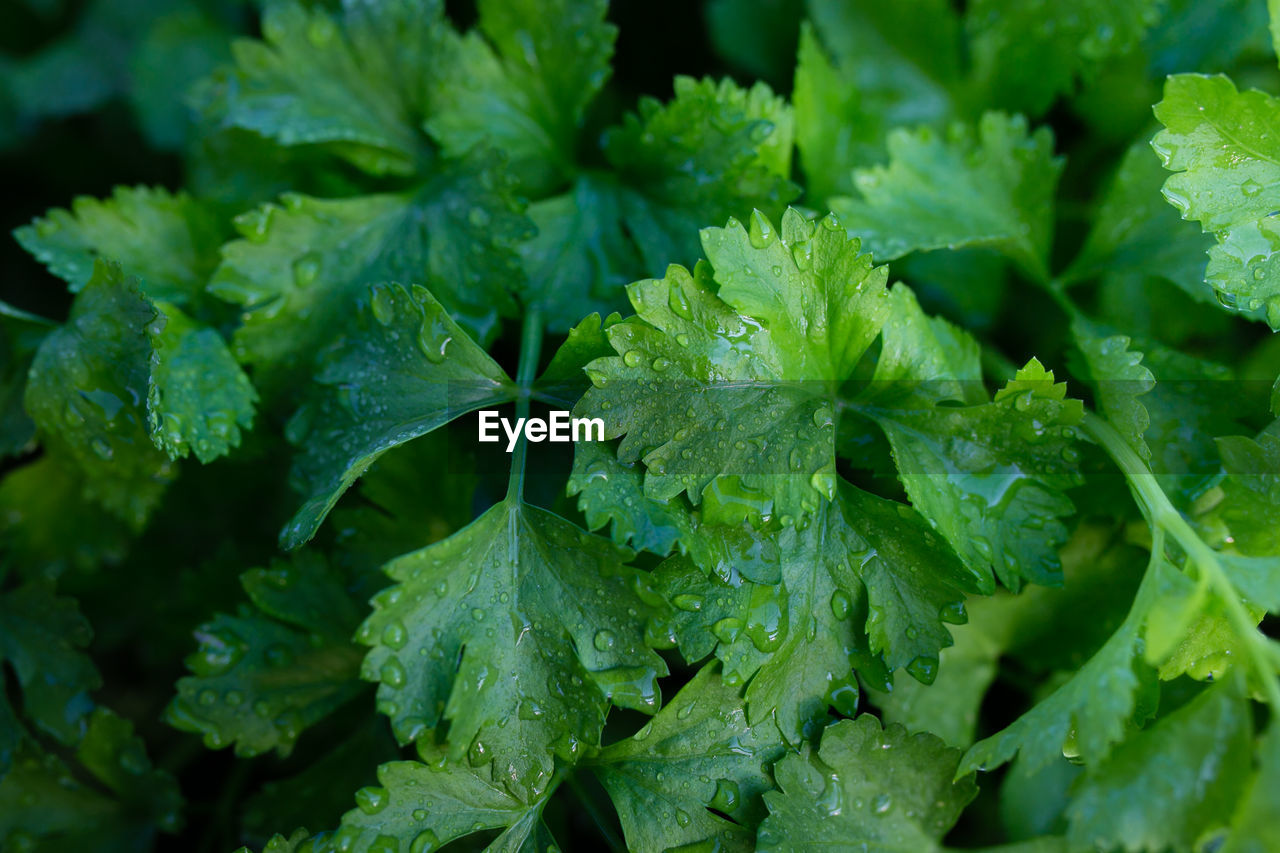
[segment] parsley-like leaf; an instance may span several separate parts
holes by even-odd
[[[1186,705],[1126,741],[1101,762],[1089,769],[1077,786],[1068,812],[1070,821],[1069,838],[1080,847],[1138,849],[1189,849],[1210,830],[1226,825],[1247,781],[1251,755],[1252,727],[1246,703],[1229,681],[1208,688]]]
[[[177,728],[202,734],[209,748],[221,748],[234,743],[237,755],[250,756],[274,749],[287,756],[301,732],[362,691],[358,675],[360,652],[348,639],[359,621],[359,609],[337,576],[316,556],[298,556],[291,565],[280,560],[268,568],[248,571],[240,578],[253,606],[242,605],[236,615],[220,614],[195,632],[201,647],[186,659],[193,674],[178,680],[177,693],[166,711],[166,719]]]
[[[162,188],[117,187],[110,199],[76,198],[70,210],[54,209],[35,221],[14,231],[16,239],[54,274],[67,282],[73,292],[78,292],[91,280],[98,257],[118,261],[129,275],[140,277],[142,291],[151,299],[170,301],[183,307],[197,301],[217,262],[217,249],[223,238],[222,228],[208,209],[184,192],[173,194]]]
[[[246,308],[245,323],[234,335],[237,357],[267,373],[275,385],[306,372],[315,353],[340,331],[356,300],[373,282],[398,281],[427,285],[460,324],[482,340],[493,337],[498,316],[515,309],[509,292],[521,281],[513,245],[528,234],[527,221],[516,209],[507,178],[499,173],[496,155],[480,153],[446,166],[414,191],[329,200],[290,194],[283,197],[283,206],[270,204],[236,219],[243,238],[223,246],[223,260],[209,287],[215,295]]]
[[[474,766],[495,762],[493,777],[521,797],[544,791],[552,776],[552,753],[572,763],[584,748],[598,743],[608,702],[653,713],[659,700],[655,678],[667,672],[662,660],[644,646],[644,620],[652,599],[636,572],[621,565],[628,553],[540,509],[510,500],[495,505],[470,525],[449,538],[391,562],[385,571],[399,583],[373,598],[375,610],[358,632],[360,641],[371,646],[362,671],[367,679],[379,681],[379,708],[392,719],[393,730],[402,742],[422,739],[447,718],[451,760],[467,756]]]
[[[611,745],[588,762],[617,807],[629,848],[640,853],[659,853],[672,847],[714,841],[731,849],[750,846],[752,829],[765,815],[760,795],[773,787],[765,769],[787,750],[775,722],[767,715],[750,723],[738,688],[726,685],[711,666],[704,666],[651,722],[630,738]]]
[[[1272,329],[1280,328],[1280,268],[1276,265],[1273,243],[1280,239],[1280,229],[1273,214],[1280,203],[1280,146],[1270,129],[1280,118],[1280,100],[1256,90],[1240,92],[1228,77],[1182,74],[1168,77],[1162,101],[1154,107],[1156,116],[1165,127],[1151,142],[1167,169],[1175,173],[1164,184],[1164,197],[1187,218],[1198,220],[1206,232],[1214,233],[1217,243],[1209,249],[1209,262],[1205,274],[1224,306],[1241,310],[1264,309]]]
[[[947,748],[939,738],[926,733],[910,735],[899,725],[882,729],[878,720],[867,714],[856,719],[842,721],[826,729],[815,755],[786,757],[774,768],[780,791],[764,794],[771,815],[760,825],[758,851],[799,851],[817,844],[882,851],[896,850],[939,851],[939,841],[978,792],[971,776],[952,782],[960,751]]]
[[[851,233],[862,238],[875,258],[889,260],[911,252],[985,245],[1003,252],[1034,280],[1046,281],[1049,245],[1052,237],[1053,196],[1063,161],[1053,155],[1053,135],[1046,127],[1029,134],[1025,118],[987,112],[975,128],[955,123],[942,134],[930,128],[894,131],[888,136],[889,164],[855,172],[854,185],[860,196],[832,199],[831,206]]]
[[[98,262],[94,275],[74,301],[66,326],[48,335],[41,345],[32,364],[25,396],[27,409],[46,441],[64,449],[77,463],[85,475],[85,493],[135,528],[140,527],[175,473],[167,456],[153,445],[148,432],[144,408],[149,389],[151,348],[146,329],[156,316],[155,308],[138,292],[135,281],[125,279],[118,265]]]
[[[175,460],[193,452],[202,463],[207,463],[239,446],[242,429],[248,431],[252,425],[257,393],[216,330],[199,325],[172,305],[157,302],[158,318],[146,327],[153,348],[147,405],[149,426],[155,442]]]
[[[440,304],[421,286],[408,290],[398,284],[382,284],[368,290],[368,306],[361,306],[353,326],[333,347],[316,380],[322,385],[317,399],[301,408],[290,423],[290,437],[304,449],[295,462],[294,476],[306,499],[282,534],[283,545],[296,548],[311,537],[341,494],[385,451],[435,429],[476,408],[510,399],[515,390],[501,368],[453,322]]]

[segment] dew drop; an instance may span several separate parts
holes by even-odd
[[[406,683],[407,679],[407,674],[405,668],[396,657],[390,657],[384,662],[379,671],[380,681],[387,686],[398,689]]]
[[[372,786],[359,789],[355,795],[357,805],[365,814],[372,815],[379,813],[386,808],[390,800],[389,794],[385,788]]]
[[[395,320],[395,300],[391,289],[383,285],[377,285],[372,289],[371,300],[371,309],[374,317],[382,326],[390,326]]]
[[[753,247],[760,249],[766,248],[773,243],[776,238],[776,232],[772,224],[764,214],[758,210],[753,210],[750,218],[749,239]]]

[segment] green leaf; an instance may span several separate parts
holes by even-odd
[[[240,576],[252,606],[242,604],[236,615],[219,614],[195,632],[201,646],[185,660],[192,674],[178,680],[177,693],[166,710],[166,720],[179,729],[203,734],[205,745],[216,750],[234,743],[237,756],[252,756],[274,749],[282,756],[289,755],[300,733],[361,692],[363,686],[357,678],[361,653],[348,639],[359,621],[360,609],[336,574],[317,556],[300,556],[291,564],[278,560],[268,569],[254,569]]]
[[[756,208],[775,213],[798,192],[789,180],[794,119],[788,103],[761,82],[745,90],[727,79],[719,83],[678,76],[674,82],[675,99],[665,104],[651,98],[641,98],[637,114],[628,114],[620,125],[605,132],[603,151],[623,184],[633,191],[623,201],[623,220],[635,240],[647,271],[659,271],[674,259],[689,261],[698,252],[691,235],[706,222],[723,220],[727,215],[745,216]]]
[[[360,480],[356,492],[360,499],[337,507],[330,517],[341,559],[364,584],[385,585],[382,565],[394,558],[447,537],[473,519],[473,496],[478,483],[472,455],[444,430],[437,430],[393,449],[378,458]],[[423,477],[423,471],[434,471],[431,477]]]
[[[578,177],[565,193],[532,203],[527,212],[537,231],[534,237],[518,246],[529,284],[528,296],[546,314],[549,328],[556,331],[568,328],[586,312],[609,313],[622,301],[627,284],[649,271],[625,224],[626,211],[632,207],[643,209],[644,202],[608,175],[585,174]]]
[[[36,429],[22,404],[31,361],[42,340],[57,325],[53,322],[0,302],[0,457],[19,454],[30,442]]]
[[[970,38],[975,84],[986,100],[1007,109],[1038,115],[1045,111],[1059,95],[1069,91],[1078,76],[1092,72],[1101,62],[1133,51],[1157,16],[1158,0],[1090,0],[1064,5],[1047,0],[1020,3],[1013,0],[976,0],[966,10],[966,27]]]
[[[207,463],[240,445],[241,429],[248,431],[252,425],[257,393],[216,330],[197,324],[171,304],[157,303],[158,318],[146,327],[153,350],[147,406],[150,430],[157,445],[173,459],[183,458],[193,451],[201,463]]]
[[[161,150],[180,151],[191,135],[192,115],[184,96],[198,81],[214,71],[219,64],[230,61],[229,26],[198,7],[186,8],[180,7],[154,20],[130,58],[129,75],[131,79],[130,101],[141,128],[152,146]]]
[[[759,498],[755,515],[799,518],[835,493],[834,391],[876,336],[886,313],[885,269],[875,268],[838,227],[813,225],[792,210],[783,218],[781,238],[763,214],[753,213],[750,233],[734,220],[726,228],[703,231],[703,242],[710,264],[699,264],[692,273],[673,265],[664,280],[637,281],[628,291],[638,316],[610,327],[608,337],[618,356],[598,360],[587,367],[593,382],[577,411],[604,418],[607,438],[626,434],[617,451],[622,462],[645,461],[645,494],[666,501],[685,491],[696,505],[715,480],[734,475]]]
[[[1149,462],[1152,454],[1144,436],[1151,424],[1150,414],[1139,397],[1151,392],[1156,386],[1155,376],[1142,363],[1143,353],[1130,350],[1132,340],[1124,335],[1112,334],[1078,316],[1071,325],[1073,335],[1084,361],[1084,370],[1075,372],[1094,386],[1100,411],[1142,459]]]
[[[513,398],[515,389],[500,367],[446,314],[444,309],[425,288],[378,284],[368,291],[368,306],[360,305],[354,326],[332,346],[316,379],[320,385],[315,400],[301,408],[289,425],[289,436],[301,449],[292,475],[306,499],[280,536],[284,547],[295,548],[309,540],[340,496],[383,452],[434,430],[466,412]]]
[[[20,468],[8,472],[0,481],[0,565],[19,567],[28,575],[55,578],[70,569],[89,571],[101,565],[118,563],[126,554],[131,532],[127,524],[98,505],[84,500],[85,478],[73,460],[60,453],[47,451],[39,458]]]
[[[720,83],[677,76],[674,100],[664,104],[650,98],[642,98],[638,111],[604,134],[604,148],[613,173],[584,172],[564,194],[535,203],[529,210],[540,233],[522,247],[529,283],[527,301],[546,310],[552,329],[565,330],[589,310],[606,313],[620,306],[624,284],[646,275],[659,275],[671,263],[691,264],[698,257],[697,229],[709,222],[747,216],[757,207],[773,215],[798,192],[789,181],[793,120],[789,105],[762,83],[745,90],[727,79]]]
[[[77,772],[53,754],[30,749],[21,754],[9,774],[0,779],[0,837],[9,845],[59,853],[81,850],[130,851],[150,849],[156,842],[156,831],[175,832],[181,827],[181,798],[173,778],[165,771],[153,769],[141,740],[134,735],[132,725],[104,708],[99,708],[88,718],[88,726],[75,755],[80,766]]]
[[[954,645],[940,649],[938,657],[936,680],[929,684],[895,674],[891,692],[870,694],[868,698],[880,708],[882,719],[887,723],[896,723],[913,732],[926,731],[938,736],[950,746],[963,749],[974,743],[979,710],[988,689],[996,677],[999,659],[1010,639],[1019,601],[1009,596],[1000,595],[990,599],[972,597],[964,604],[968,614],[968,623],[948,627]]]
[[[535,383],[536,389],[542,394],[569,404],[576,402],[590,385],[590,381],[585,372],[586,365],[598,358],[607,357],[613,353],[608,341],[607,329],[619,322],[622,318],[617,312],[602,318],[599,314],[588,315],[568,331],[567,336]]]
[[[992,573],[1015,592],[1025,580],[1045,584],[1060,583],[1061,563],[1055,548],[1067,538],[1067,528],[1062,519],[1075,511],[1064,490],[1080,482],[1076,430],[1084,411],[1080,401],[1066,397],[1066,383],[1053,383],[1054,375],[1033,359],[989,401],[965,406],[939,406],[922,397],[905,395],[913,386],[898,377],[935,378],[934,364],[916,354],[909,369],[898,370],[893,362],[882,361],[895,380],[878,399],[871,396],[859,409],[881,426],[891,443],[899,475],[914,507],[934,525],[965,563],[979,590],[987,594],[995,588]],[[887,324],[885,354],[896,352],[891,338],[899,334],[912,335],[913,323],[899,321]],[[948,383],[929,384],[945,402]],[[912,299],[905,311],[922,319]],[[977,391],[973,382],[961,386]],[[944,359],[945,348],[935,354]]]
[[[710,37],[715,53],[731,65],[775,85],[785,85],[794,66],[797,39],[805,9],[804,0],[721,0],[712,0],[707,4],[705,13]]]
[[[787,751],[777,725],[766,715],[750,724],[739,689],[725,685],[711,664],[702,668],[655,718],[632,737],[611,745],[588,762],[617,807],[629,849],[641,853],[660,853],[673,847],[713,842],[727,849],[750,849],[754,827],[765,815],[761,794],[773,788],[766,768]]]
[[[939,840],[957,820],[963,808],[978,794],[971,776],[952,782],[961,752],[947,748],[939,738],[926,733],[910,735],[899,725],[882,729],[875,717],[863,715],[855,720],[843,720],[825,730],[815,756],[786,756],[774,769],[780,791],[764,794],[770,813],[760,827],[757,851],[810,850],[814,844],[837,849],[940,851]]]
[[[1126,734],[1126,727],[1140,705],[1139,694],[1152,680],[1154,672],[1135,656],[1139,640],[1137,626],[1127,621],[1069,680],[1000,732],[977,743],[966,752],[958,772],[962,774],[977,770],[993,770],[1019,753],[1028,770],[1035,771],[1062,754],[1078,755],[1091,762],[1101,761]]]
[[[385,720],[366,707],[364,719],[354,726],[343,726],[341,738],[331,744],[325,744],[322,752],[299,771],[283,778],[276,777],[266,783],[244,803],[241,812],[244,835],[257,838],[269,838],[278,826],[328,826],[350,807],[352,790],[377,784],[377,766],[402,758]]]
[[[665,206],[701,211],[732,204],[742,214],[755,207],[774,210],[795,195],[796,188],[787,178],[791,171],[791,147],[795,134],[790,105],[762,82],[745,89],[727,78],[718,83],[709,78],[676,77],[673,87],[677,95],[665,104],[648,96],[640,100],[639,111],[627,115],[621,124],[604,133],[604,154],[625,183]],[[643,249],[649,234],[636,233]],[[691,233],[691,228],[670,229],[676,233]],[[716,182],[708,182],[708,175],[717,175]]]
[[[1206,235],[1197,235],[1191,226],[1183,224],[1161,195],[1160,188],[1167,176],[1144,137],[1128,148],[1109,187],[1093,217],[1093,223],[1084,245],[1060,279],[1070,283],[1096,277],[1133,276],[1158,277],[1163,281],[1171,282],[1198,302],[1216,302],[1204,281],[1206,259],[1204,255],[1213,241]]]
[[[852,191],[851,170],[884,160],[885,136],[893,127],[938,124],[953,114],[954,84],[960,77],[960,38],[958,17],[946,0],[908,0],[888,4],[860,1],[813,0],[807,4],[812,24],[802,29],[795,73],[796,140],[811,199],[823,206],[831,196]]]
[[[202,94],[204,112],[219,126],[247,129],[288,146],[320,145],[373,175],[410,174],[429,156],[428,141],[421,128],[443,72],[436,64],[449,31],[443,21],[441,4],[432,0],[390,0],[377,3],[347,3],[340,18],[290,2],[269,5],[261,23],[266,42],[243,39],[232,44],[235,67],[211,81]]]
[[[183,192],[172,194],[163,188],[119,186],[107,200],[78,196],[69,210],[52,209],[29,225],[16,229],[14,235],[20,244],[55,275],[66,281],[74,293],[83,289],[95,273],[95,263],[99,257],[120,262],[128,275],[140,277],[140,289],[151,299],[168,301],[184,307],[199,301],[202,292],[217,263],[217,249],[223,238],[223,229],[210,211],[201,203]]]
[[[1280,270],[1271,259],[1280,240],[1273,212],[1280,204],[1280,150],[1269,129],[1280,117],[1280,101],[1255,89],[1240,93],[1227,77],[1180,74],[1167,78],[1163,100],[1155,106],[1156,117],[1165,127],[1151,142],[1167,169],[1175,173],[1165,181],[1164,196],[1187,219],[1198,220],[1205,231],[1214,233],[1217,244],[1210,248],[1205,276],[1225,307],[1242,311],[1264,309],[1272,329],[1280,328]]]
[[[1101,848],[1188,850],[1210,830],[1226,825],[1247,781],[1252,749],[1251,721],[1248,706],[1229,681],[1205,689],[1191,702],[1126,741],[1100,763],[1088,769],[1076,788],[1068,813],[1070,821],[1069,836],[1074,846]]]
[[[518,0],[484,0],[478,4],[480,30],[489,42],[474,34],[449,40],[447,58],[441,62],[443,76],[427,128],[449,156],[459,156],[481,144],[504,150],[530,189],[546,184],[570,167],[586,110],[608,78],[617,28],[604,20],[608,4],[602,0],[557,0],[552,4]]]
[[[891,260],[911,252],[985,245],[999,250],[1035,281],[1048,280],[1048,254],[1052,236],[1053,198],[1063,161],[1053,156],[1053,135],[1045,126],[1029,134],[1025,118],[986,112],[975,129],[959,123],[951,125],[943,135],[927,127],[913,131],[895,130],[888,135],[889,165],[855,171],[854,184],[860,196],[832,199],[831,206],[850,233],[863,239],[867,249],[879,260]]]
[[[1280,828],[1274,817],[1280,810],[1280,728],[1272,722],[1259,744],[1260,766],[1247,790],[1242,790],[1232,820],[1232,828],[1222,849],[1222,853],[1265,853],[1280,843]]]
[[[1222,523],[1234,548],[1243,554],[1256,557],[1280,556],[1280,533],[1274,521],[1280,513],[1280,428],[1273,426],[1254,440],[1243,436],[1229,436],[1217,439],[1224,477],[1220,484],[1224,497],[1211,514]]]
[[[568,482],[568,495],[580,494],[578,508],[583,513],[589,529],[598,530],[608,525],[614,542],[667,557],[678,544],[681,553],[687,553],[702,571],[716,576],[728,584],[740,577],[758,583],[778,583],[778,547],[769,534],[758,530],[745,519],[736,524],[717,522],[714,510],[693,510],[679,497],[666,502],[644,495],[643,474],[640,463],[620,463],[610,445],[597,442],[583,442],[575,445],[574,468]],[[703,520],[703,511],[712,518]]]
[[[628,553],[540,509],[509,500],[492,507],[469,526],[445,540],[391,562],[385,571],[399,583],[373,598],[374,611],[358,632],[359,641],[372,647],[364,662],[363,677],[379,682],[379,709],[391,717],[394,733],[403,742],[431,737],[430,731],[447,718],[450,759],[456,761],[466,756],[475,767],[494,761],[493,777],[522,798],[544,791],[551,779],[554,753],[569,763],[598,742],[608,702],[652,713],[659,703],[656,678],[667,673],[662,660],[644,646],[644,621],[653,598],[636,572],[621,565]]]
[[[417,761],[396,761],[381,765],[378,770],[379,786],[363,788],[356,792],[357,808],[346,813],[327,850],[378,853],[386,848],[431,851],[446,843],[487,830],[503,830],[484,850],[494,853],[516,853],[527,850],[526,842],[546,831],[540,824],[545,797],[527,800],[512,794],[498,779],[491,779],[489,768],[473,768],[445,761],[444,756],[424,751],[425,764]],[[537,846],[538,850],[556,848]]]
[[[12,668],[22,692],[22,707],[26,717],[42,732],[69,746],[77,745],[84,735],[93,706],[89,693],[101,686],[101,679],[93,663],[83,651],[92,637],[92,631],[74,599],[57,597],[50,584],[34,581],[0,596],[0,658]],[[0,752],[0,773],[8,763],[8,755]]]
[[[255,365],[256,377],[274,387],[307,371],[316,352],[339,332],[366,287],[384,280],[426,285],[465,329],[485,342],[495,336],[497,318],[515,310],[509,293],[521,280],[513,245],[528,235],[528,222],[518,211],[495,155],[479,153],[448,165],[425,184],[413,191],[330,200],[285,194],[282,207],[272,203],[236,219],[243,238],[223,247],[223,260],[209,287],[215,295],[246,308],[244,324],[236,333],[233,344],[239,360]]]
[[[779,537],[782,577],[777,586],[710,579],[679,558],[668,561],[656,572],[655,583],[673,606],[668,625],[686,660],[695,661],[713,652],[724,662],[725,678],[734,685],[751,679],[746,691],[747,706],[753,723],[773,713],[787,740],[796,744],[829,704],[845,713],[853,713],[858,693],[851,667],[869,680],[884,679],[883,668],[905,667],[915,678],[928,683],[936,674],[939,649],[952,642],[941,622],[963,620],[963,590],[973,588],[957,558],[913,510],[842,484],[835,504],[823,504],[806,527],[785,529]]]
[[[66,326],[49,334],[39,348],[32,365],[25,396],[26,407],[46,442],[73,458],[85,476],[84,493],[136,529],[141,526],[175,473],[171,461],[154,445],[148,433],[143,406],[149,392],[151,347],[146,330],[157,313],[138,291],[133,281],[125,279],[118,265],[99,262],[94,275],[74,301]]]

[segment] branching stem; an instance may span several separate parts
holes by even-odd
[[[1153,530],[1166,532],[1186,553],[1188,562],[1195,565],[1201,575],[1216,591],[1234,631],[1245,646],[1250,664],[1254,667],[1269,703],[1275,711],[1280,712],[1280,681],[1277,677],[1275,656],[1265,636],[1261,634],[1222,565],[1218,554],[1204,542],[1173,505],[1146,464],[1106,420],[1094,413],[1086,412],[1084,426],[1103,447],[1121,469],[1137,501]],[[1163,537],[1154,537],[1157,547],[1162,547]]]

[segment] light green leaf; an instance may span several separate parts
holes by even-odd
[[[938,406],[916,396],[903,396],[915,386],[899,381],[858,407],[861,412],[877,422],[889,438],[900,478],[914,507],[931,522],[961,557],[981,592],[994,590],[993,572],[1003,584],[1017,591],[1024,580],[1045,584],[1060,583],[1061,563],[1055,549],[1066,539],[1067,529],[1062,519],[1075,511],[1064,490],[1080,482],[1076,429],[1083,412],[1081,401],[1066,397],[1066,387],[1034,359],[988,402],[964,406]],[[910,324],[889,323],[886,335],[909,334]],[[944,381],[937,389],[943,394],[949,385]],[[915,374],[916,381],[936,374]],[[893,399],[894,387],[899,388],[900,399]]]
[[[449,538],[389,563],[385,571],[399,583],[374,597],[374,611],[358,632],[359,641],[372,647],[364,662],[363,677],[379,682],[379,709],[392,718],[393,731],[402,742],[432,737],[430,731],[448,719],[449,755],[454,762],[466,756],[474,767],[494,762],[493,777],[522,799],[543,792],[551,779],[554,755],[573,763],[583,750],[598,743],[608,702],[653,713],[659,702],[656,678],[667,673],[662,660],[644,646],[644,621],[654,598],[635,571],[621,565],[628,553],[540,509],[507,500]]]
[[[709,264],[699,264],[692,273],[673,265],[665,279],[636,282],[628,290],[639,317],[613,325],[607,333],[618,356],[595,361],[587,369],[593,381],[577,412],[604,418],[607,438],[626,434],[618,449],[619,459],[628,463],[644,457],[646,495],[666,501],[685,491],[696,505],[716,480],[737,476],[757,503],[753,515],[799,518],[835,493],[833,394],[876,335],[887,311],[884,268],[876,269],[838,227],[813,225],[792,210],[783,218],[781,238],[765,216],[753,213],[750,233],[734,220],[727,228],[702,232]]]
[[[620,463],[610,445],[598,442],[580,442],[575,447],[574,467],[568,482],[568,495],[580,494],[578,506],[584,515],[589,529],[597,530],[609,524],[611,536],[615,542],[663,556],[668,556],[677,545],[701,570],[731,584],[739,577],[758,583],[777,583],[779,579],[778,548],[771,535],[775,530],[761,531],[744,519],[735,524],[715,521],[715,510],[705,511],[712,518],[703,521],[703,510],[693,509],[680,497],[665,501],[645,496],[643,486],[643,472],[639,463]]]
[[[181,730],[203,734],[205,745],[215,750],[233,744],[238,756],[252,756],[274,749],[283,757],[289,754],[300,734],[363,690],[358,675],[361,653],[348,639],[359,621],[360,608],[343,586],[342,578],[327,568],[320,557],[298,556],[292,564],[277,560],[269,569],[253,569],[240,577],[252,605],[241,605],[236,615],[220,614],[194,632],[201,646],[185,660],[192,674],[178,680],[177,693],[164,713],[168,722]]]
[[[765,814],[761,794],[773,787],[766,769],[787,750],[779,730],[768,714],[750,724],[739,688],[725,685],[713,665],[704,666],[651,722],[630,738],[611,745],[588,762],[617,807],[629,849],[642,853],[661,853],[669,848],[713,841],[727,849],[750,849],[754,827]]]
[[[1151,424],[1150,416],[1140,397],[1151,392],[1156,387],[1156,379],[1149,369],[1142,364],[1143,353],[1131,350],[1131,338],[1113,333],[1078,316],[1072,323],[1072,334],[1083,358],[1084,371],[1077,371],[1077,375],[1094,386],[1100,411],[1143,460],[1151,461],[1151,449],[1144,437]]]
[[[1158,0],[1081,0],[1067,5],[1047,0],[976,0],[966,8],[966,23],[973,59],[975,85],[985,100],[1004,108],[1039,115],[1045,111],[1059,95],[1069,91],[1078,76],[1094,71],[1102,61],[1133,51],[1158,15]]]
[[[493,338],[498,316],[515,311],[510,293],[522,280],[513,245],[528,235],[528,222],[518,211],[495,155],[480,153],[450,165],[414,191],[329,200],[286,194],[282,206],[270,204],[236,219],[243,238],[223,246],[223,261],[209,286],[213,294],[245,308],[244,324],[235,334],[234,347],[239,360],[254,365],[258,382],[273,388],[308,371],[315,353],[336,336],[369,285],[387,280],[428,286],[457,322],[482,341]]]
[[[1205,231],[1214,233],[1217,244],[1210,248],[1206,278],[1225,307],[1243,311],[1264,310],[1272,329],[1280,328],[1280,269],[1273,260],[1280,237],[1280,227],[1272,213],[1280,206],[1280,144],[1270,130],[1280,118],[1280,101],[1257,90],[1239,92],[1228,77],[1181,74],[1167,78],[1163,100],[1155,106],[1155,115],[1165,127],[1151,143],[1172,175],[1165,181],[1164,196],[1187,219],[1198,220]]]
[[[41,345],[31,367],[25,397],[26,406],[45,442],[74,459],[85,476],[85,493],[136,529],[141,526],[175,473],[171,461],[151,442],[142,405],[148,394],[151,349],[146,330],[157,314],[117,265],[98,262],[94,275],[74,301],[66,326],[48,335]]]
[[[764,794],[770,814],[760,826],[757,851],[805,851],[817,845],[833,850],[904,851],[940,851],[940,839],[955,823],[964,807],[978,794],[972,777],[953,782],[960,751],[947,748],[939,738],[926,733],[910,735],[899,725],[882,729],[878,720],[867,714],[856,719],[841,721],[825,730],[815,756],[786,756],[774,769],[780,791]]]
[[[1273,721],[1259,745],[1259,768],[1247,790],[1241,791],[1238,804],[1233,815],[1231,829],[1226,842],[1221,849],[1222,853],[1266,853],[1280,845],[1280,825],[1274,818],[1280,811],[1280,729]]]
[[[217,249],[223,239],[222,227],[208,209],[184,192],[173,194],[163,188],[119,186],[107,200],[78,196],[69,210],[53,209],[30,224],[14,230],[15,239],[54,274],[67,282],[73,292],[79,292],[93,276],[96,258],[104,258],[120,262],[127,274],[141,278],[140,287],[149,298],[186,306],[197,301],[217,263]]]
[[[984,245],[1001,251],[1035,281],[1048,280],[1048,251],[1052,237],[1053,197],[1063,161],[1053,156],[1053,136],[1045,126],[1029,134],[1025,118],[987,112],[975,128],[955,123],[943,134],[927,128],[894,131],[888,136],[889,165],[855,171],[854,184],[860,196],[832,199],[831,206],[850,233],[863,239],[867,249],[879,260],[891,260],[911,252]]]
[[[1068,812],[1070,824],[1069,837],[1074,845],[1099,849],[1115,847],[1131,850],[1188,850],[1210,830],[1226,824],[1245,787],[1251,762],[1252,738],[1249,708],[1229,681],[1207,688],[1189,703],[1124,742],[1104,760],[1088,769],[1076,788]]]
[[[294,478],[306,500],[280,535],[283,546],[295,549],[312,537],[339,497],[383,452],[429,432],[472,410],[512,399],[515,389],[500,367],[453,322],[428,291],[416,286],[410,291],[397,284],[375,285],[368,293],[368,305],[359,304],[354,326],[332,346],[316,379],[320,386],[313,401],[302,407],[289,424],[289,437],[302,450],[295,461]]]
[[[1154,672],[1135,656],[1139,641],[1137,625],[1127,622],[1064,684],[1000,732],[977,743],[966,752],[958,773],[963,774],[976,770],[993,770],[1019,753],[1029,771],[1035,771],[1062,754],[1078,755],[1090,762],[1101,761],[1125,735],[1127,725],[1139,707],[1138,693],[1153,681]]]
[[[152,347],[151,372],[147,404],[149,425],[154,442],[173,459],[183,458],[193,451],[201,463],[207,463],[240,445],[240,429],[249,430],[252,425],[257,393],[216,330],[197,324],[171,304],[157,303],[158,318],[146,327]]]

